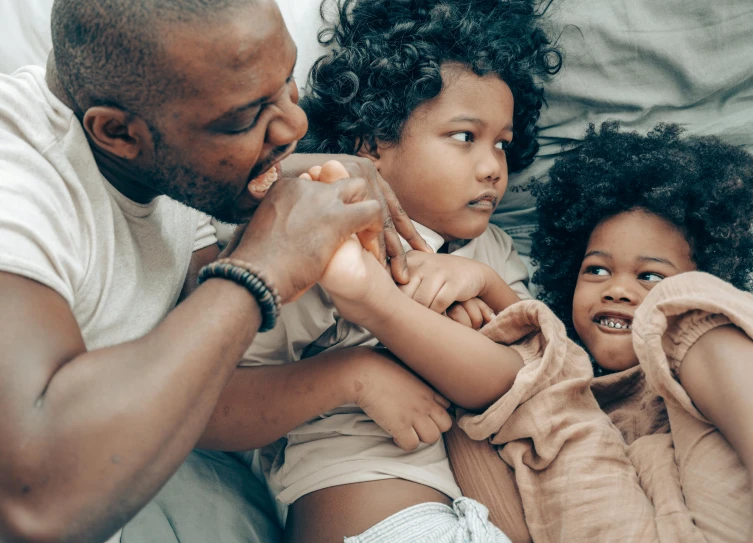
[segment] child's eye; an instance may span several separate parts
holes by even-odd
[[[496,148],[504,151],[508,151],[512,144],[512,142],[508,141],[500,141],[495,144]]]
[[[606,268],[599,266],[588,266],[583,273],[587,274],[601,276],[608,276],[609,272]]]
[[[642,281],[653,282],[658,282],[662,281],[665,277],[661,274],[650,272],[647,272],[639,274],[638,279]]]
[[[458,133],[451,135],[452,138],[462,142],[467,143],[473,142],[473,134],[469,132],[460,132],[462,133]]]

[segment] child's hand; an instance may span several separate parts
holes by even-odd
[[[473,329],[478,330],[493,319],[495,315],[494,311],[484,302],[478,298],[472,298],[464,302],[458,302],[452,305],[447,311],[447,316],[457,322]]]
[[[422,442],[427,444],[437,442],[443,433],[450,429],[452,421],[447,411],[451,404],[408,370],[388,351],[382,348],[368,348],[368,351],[357,359],[363,365],[360,378],[356,383],[362,387],[355,402],[371,419],[392,436],[397,446],[406,451],[412,451]]]
[[[409,251],[407,256],[410,279],[408,284],[399,286],[400,290],[414,300],[438,313],[442,313],[453,303],[466,301],[479,295],[486,286],[486,274],[489,267],[481,263],[462,257],[451,255],[427,253],[416,251]]]
[[[333,257],[319,282],[331,297],[341,316],[350,321],[365,326],[369,317],[374,315],[379,308],[389,301],[391,294],[400,294],[388,272],[381,266],[373,255],[364,249],[356,238],[352,237],[343,244]]]

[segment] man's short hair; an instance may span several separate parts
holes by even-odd
[[[88,108],[100,105],[114,106],[144,116],[155,110],[172,94],[181,90],[180,76],[173,71],[161,45],[161,36],[171,24],[213,20],[230,8],[251,4],[255,0],[55,0],[52,11],[52,32],[53,52],[60,83],[74,104],[74,109],[80,118]]]

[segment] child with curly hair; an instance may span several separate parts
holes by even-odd
[[[508,168],[521,169],[531,162],[536,151],[536,120],[544,98],[539,79],[559,69],[559,55],[540,28],[535,3],[527,0],[345,0],[338,5],[338,19],[330,30],[333,50],[315,64],[302,105],[309,118],[310,130],[297,150],[369,156],[435,253],[411,252],[408,257],[411,282],[398,288],[377,262],[357,245],[343,248],[320,284],[284,309],[277,328],[256,340],[242,363],[249,365],[293,363],[305,358],[319,366],[341,360],[352,366],[375,358],[391,365],[384,387],[405,391],[400,401],[407,401],[414,390],[400,385],[401,373],[413,372],[453,403],[471,410],[483,409],[508,390],[521,366],[519,354],[475,331],[497,313],[528,295],[527,271],[506,234],[488,222],[507,185]],[[253,455],[254,469],[265,477],[290,541],[390,541],[509,541],[488,519],[483,505],[461,497],[450,468],[440,434],[450,427],[450,420],[434,413],[428,422],[417,420],[411,441],[395,440],[376,397],[368,395],[285,432],[285,438]],[[337,165],[329,164],[311,176],[323,182],[338,179]],[[412,419],[415,413],[401,412],[398,417]]]
[[[554,164],[547,182],[535,183],[540,225],[533,239],[532,255],[539,266],[533,280],[543,288],[538,302],[524,302],[505,312],[486,331],[488,335],[523,352],[525,366],[509,393],[486,413],[460,422],[476,440],[490,437],[503,448],[499,455],[514,469],[530,533],[534,541],[747,541],[753,529],[753,502],[750,483],[753,470],[753,296],[753,156],[713,137],[681,137],[678,125],[659,125],[646,136],[619,130],[617,123],[604,123],[599,132],[591,125],[582,144]],[[551,318],[551,309],[564,325]],[[597,376],[591,379],[591,362]]]

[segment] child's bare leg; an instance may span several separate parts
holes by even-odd
[[[452,501],[441,492],[423,485],[399,479],[382,480],[338,486],[317,491],[300,498],[290,508],[287,519],[285,538],[285,543],[325,543],[340,542],[346,537],[360,534],[387,518],[400,511],[421,503],[437,502],[449,505]]]

